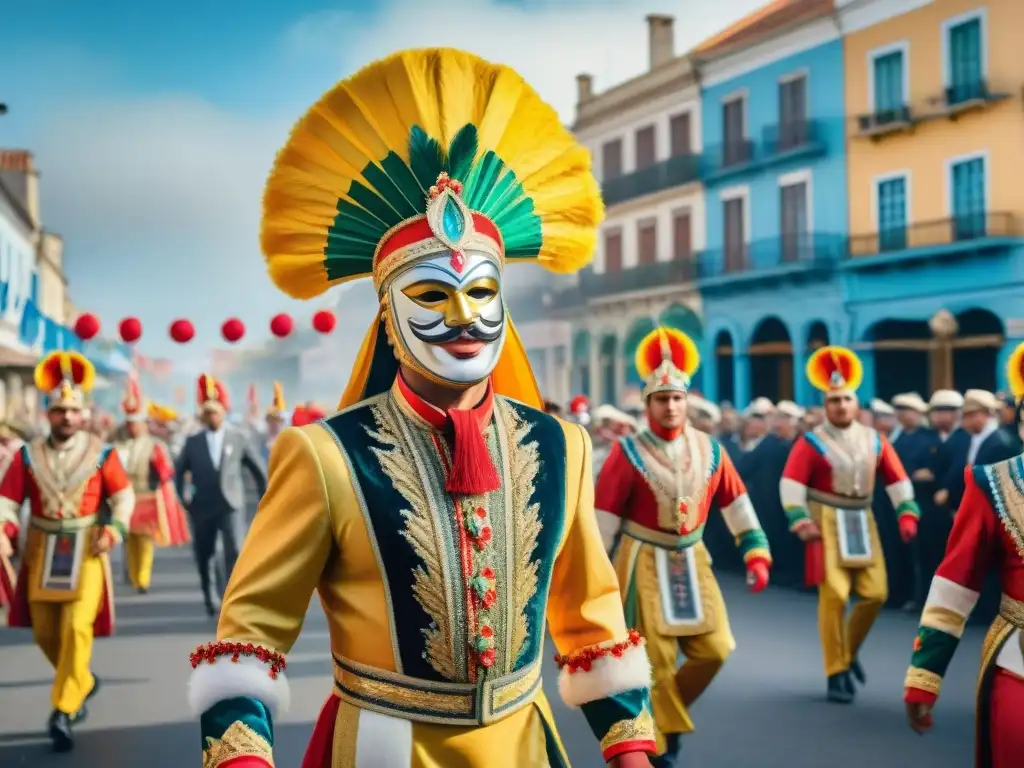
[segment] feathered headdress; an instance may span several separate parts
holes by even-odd
[[[1008,381],[1011,392],[1018,403],[1024,398],[1024,341],[1015,348],[1008,361],[1007,366],[1007,373]]]
[[[35,386],[40,392],[47,393],[49,409],[66,409],[73,410],[85,408],[85,395],[92,390],[95,379],[95,368],[89,360],[77,352],[59,351],[48,354],[35,368],[34,375]]]
[[[280,382],[273,382],[273,397],[271,405],[268,409],[268,416],[281,417],[283,413],[287,410],[287,405],[283,393],[283,388]]]
[[[178,415],[175,409],[168,406],[160,405],[150,402],[147,408],[147,413],[149,418],[154,421],[162,424],[166,424],[177,420]]]
[[[219,380],[206,373],[199,375],[197,383],[197,403],[201,410],[217,410],[224,412],[230,409],[230,401],[226,390]]]
[[[146,419],[146,409],[141,387],[137,373],[133,371],[127,377],[125,395],[122,401],[121,407],[128,421],[140,421]]]
[[[670,391],[687,392],[693,376],[700,364],[699,352],[693,340],[684,333],[676,329],[667,327],[657,327],[640,342],[636,352],[635,363],[637,372],[644,382],[643,395],[645,399],[655,392]]]
[[[571,401],[569,407],[570,413],[575,414],[588,411],[590,407],[589,400],[585,395],[580,394],[574,397]]]
[[[855,393],[861,384],[863,377],[863,368],[860,359],[853,351],[841,346],[825,346],[816,350],[810,357],[806,365],[806,373],[811,385],[825,393],[835,393],[844,392]]]
[[[557,115],[515,71],[452,48],[403,51],[369,66],[334,87],[299,121],[276,161],[265,191],[261,241],[272,279],[287,295],[310,298],[343,281],[371,275],[379,292],[398,269],[448,250],[457,270],[467,248],[486,254],[502,267],[506,261],[537,261],[553,272],[571,273],[586,265],[592,257],[603,212],[599,187],[592,173],[590,152],[576,141]],[[398,370],[379,319],[373,321],[341,404],[345,406],[390,387]],[[495,391],[539,407],[543,403],[521,342],[510,321],[502,355],[491,377]]]

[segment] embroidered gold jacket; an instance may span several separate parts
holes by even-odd
[[[270,716],[255,725],[246,699],[256,699],[272,714],[286,699],[285,673],[270,679],[256,652],[268,664],[288,653],[299,634],[311,593],[317,589],[329,623],[337,697],[358,707],[417,722],[485,727],[531,704],[539,694],[545,619],[565,664],[558,684],[565,702],[583,708],[607,758],[626,751],[654,751],[653,723],[648,710],[649,668],[642,642],[630,643],[614,572],[606,555],[594,515],[590,440],[584,429],[505,398],[496,396],[484,439],[502,482],[500,489],[477,497],[454,497],[444,490],[450,451],[442,432],[418,414],[398,387],[315,424],[283,431],[272,448],[268,488],[238,561],[222,606],[217,643],[196,652],[190,698],[203,723],[205,743],[218,754],[238,756],[225,744],[231,733],[262,734],[270,764]],[[206,664],[223,653],[235,657],[237,664]]]

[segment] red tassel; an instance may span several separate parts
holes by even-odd
[[[824,582],[825,574],[823,544],[822,539],[815,539],[805,542],[805,586],[808,588],[820,586]]]
[[[446,486],[447,491],[454,494],[471,495],[483,494],[496,490],[500,487],[500,480],[490,457],[482,427],[475,412],[471,410],[452,409],[448,413],[454,429],[454,441],[452,463]]]

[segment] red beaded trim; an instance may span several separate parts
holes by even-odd
[[[279,673],[284,671],[286,667],[286,661],[284,655],[267,649],[261,646],[250,643],[228,642],[219,641],[199,646],[190,656],[191,665],[194,670],[203,662],[214,664],[219,657],[230,656],[233,663],[237,663],[242,656],[253,657],[270,666],[269,674],[272,679],[277,679]]]
[[[554,659],[559,669],[567,667],[570,674],[580,671],[589,672],[594,661],[609,656],[620,658],[627,650],[639,646],[642,642],[642,637],[636,629],[630,629],[627,640],[608,646],[593,646],[587,647],[568,655],[555,654]]]

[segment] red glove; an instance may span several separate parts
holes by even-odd
[[[610,768],[650,768],[651,764],[648,755],[643,752],[627,752],[613,757],[609,762]]]
[[[918,528],[918,521],[916,517],[909,515],[904,515],[899,518],[898,524],[900,533],[902,540],[905,544],[910,542],[917,536]]]
[[[747,564],[747,582],[751,592],[757,593],[765,589],[769,582],[769,565],[762,560],[756,559]]]

